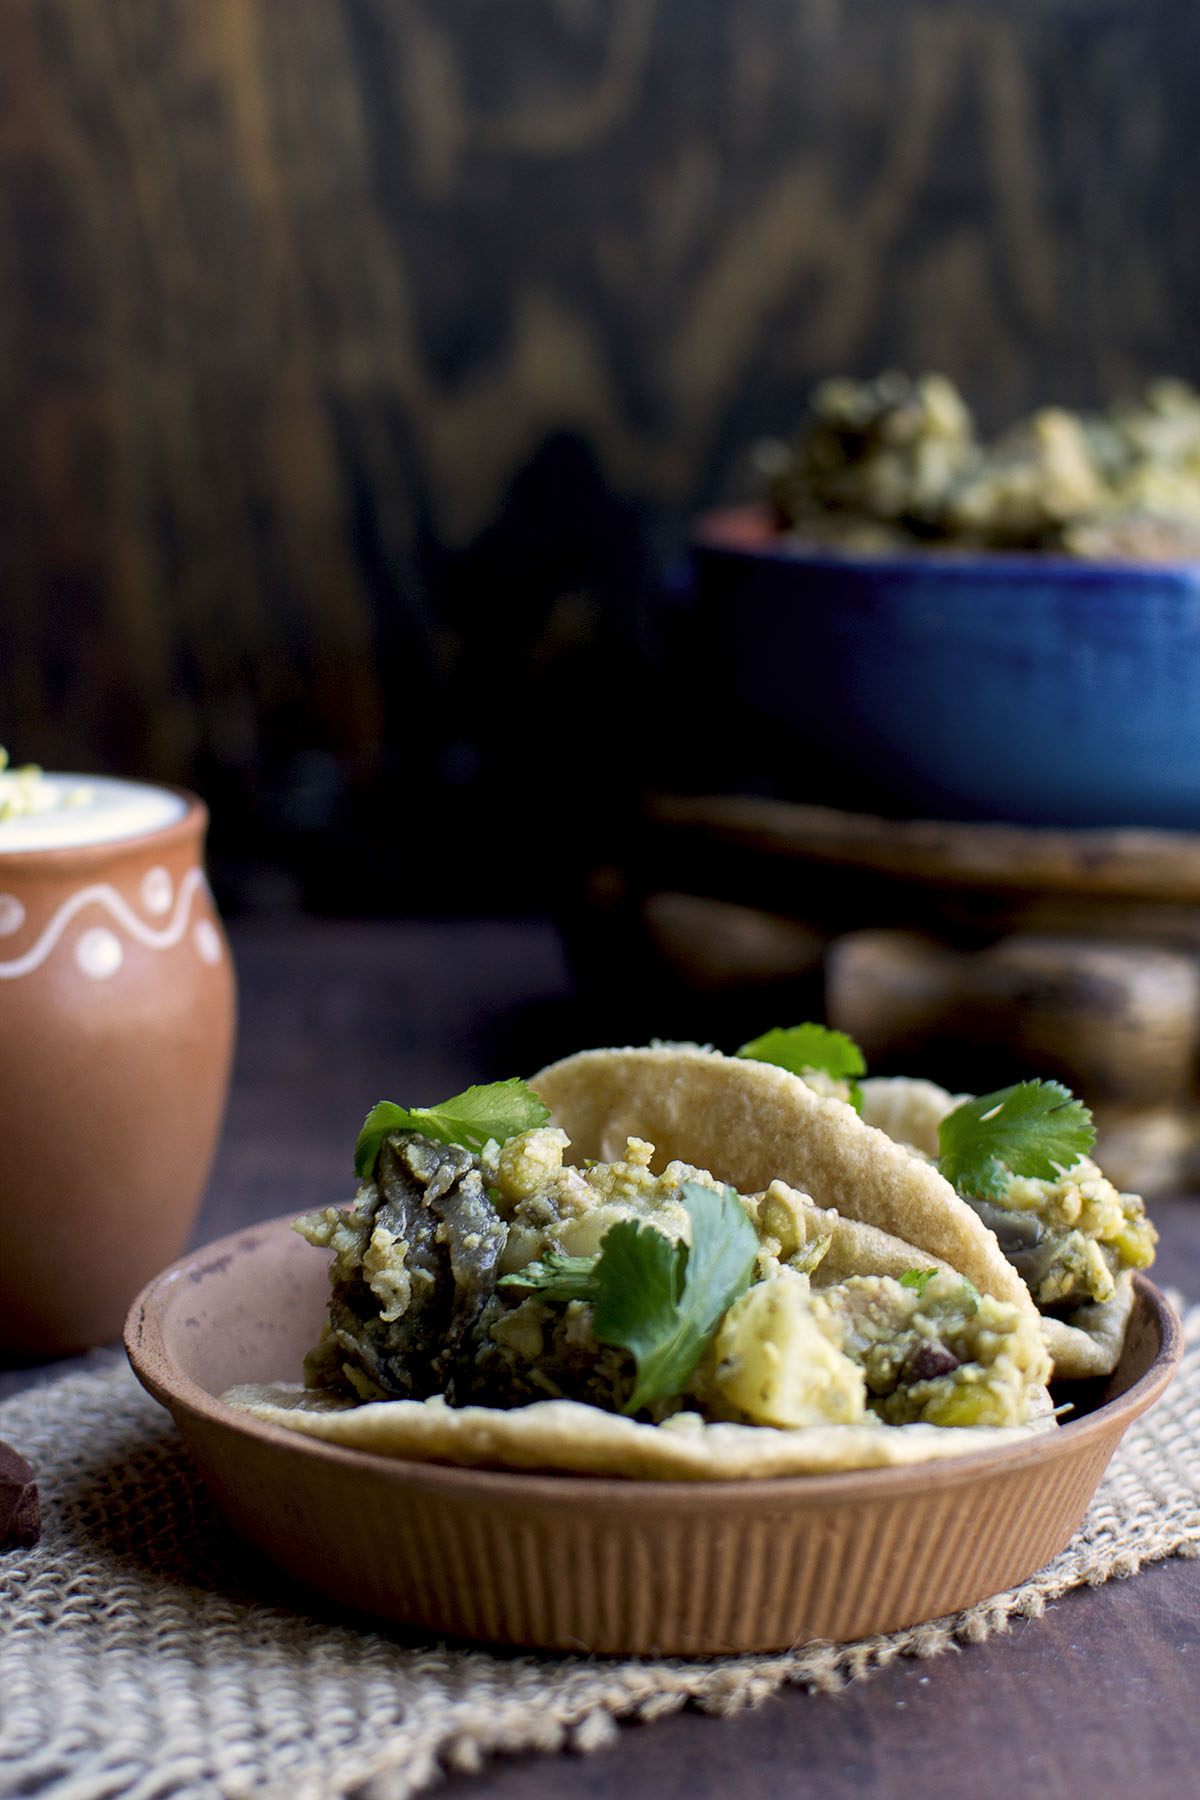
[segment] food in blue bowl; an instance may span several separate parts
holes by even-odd
[[[1143,404],[1090,420],[1051,410],[989,447],[980,445],[954,390],[935,376],[914,384],[895,376],[874,384],[830,384],[798,446],[768,452],[769,500],[705,516],[694,531],[696,649],[705,687],[732,743],[729,777],[792,797],[947,819],[1003,819],[1036,825],[1200,828],[1200,399],[1178,383],[1160,383]]]

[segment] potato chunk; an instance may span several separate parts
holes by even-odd
[[[808,1279],[783,1266],[774,1275],[750,1288],[728,1310],[717,1333],[712,1383],[720,1397],[754,1423],[787,1428],[862,1421],[866,1411],[866,1386],[863,1373],[838,1347],[837,1335],[830,1336],[813,1310]]]

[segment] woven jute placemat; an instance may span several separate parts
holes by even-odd
[[[724,1714],[753,1704],[787,1684],[830,1691],[901,1656],[931,1656],[953,1644],[979,1642],[1019,1618],[1032,1618],[1069,1589],[1131,1574],[1149,1560],[1200,1551],[1200,1347],[1192,1347],[1164,1399],[1126,1435],[1080,1530],[1063,1555],[1027,1583],[949,1619],[852,1644],[807,1646],[790,1653],[703,1661],[537,1657],[447,1644],[349,1622],[332,1609],[299,1610],[258,1560],[242,1552],[210,1505],[168,1416],[144,1394],[123,1364],[64,1378],[0,1405],[0,1434],[33,1462],[43,1498],[44,1528],[40,1544],[0,1555],[0,1793],[98,1800],[154,1795],[155,1800],[336,1800],[403,1800],[432,1786],[444,1770],[477,1770],[491,1753],[597,1749],[612,1737],[618,1720],[648,1720],[690,1704]],[[1189,1344],[1200,1341],[1200,1308],[1184,1321]]]

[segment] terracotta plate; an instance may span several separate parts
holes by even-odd
[[[217,1242],[173,1265],[144,1289],[128,1315],[125,1345],[140,1381],[171,1413],[216,1502],[235,1529],[297,1580],[358,1610],[415,1626],[501,1643],[597,1653],[698,1655],[777,1649],[813,1638],[847,1640],[945,1614],[1020,1582],[1053,1557],[1074,1533],[1122,1432],[1162,1393],[1182,1352],[1180,1322],[1160,1293],[1143,1277],[1120,1369],[1102,1391],[1085,1396],[1090,1409],[1054,1433],[991,1451],[910,1468],[740,1482],[674,1483],[483,1471],[389,1459],[325,1444],[233,1412],[216,1397],[235,1382],[299,1380],[302,1357],[319,1332],[328,1292],[327,1261],[280,1220]]]

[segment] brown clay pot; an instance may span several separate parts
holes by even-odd
[[[234,1035],[235,985],[229,950],[207,888],[202,865],[207,810],[195,796],[178,795],[172,821],[115,840],[51,848],[4,848],[0,831],[0,1354],[41,1356],[107,1343],[118,1338],[127,1305],[146,1280],[183,1251],[209,1175],[227,1095]]]

